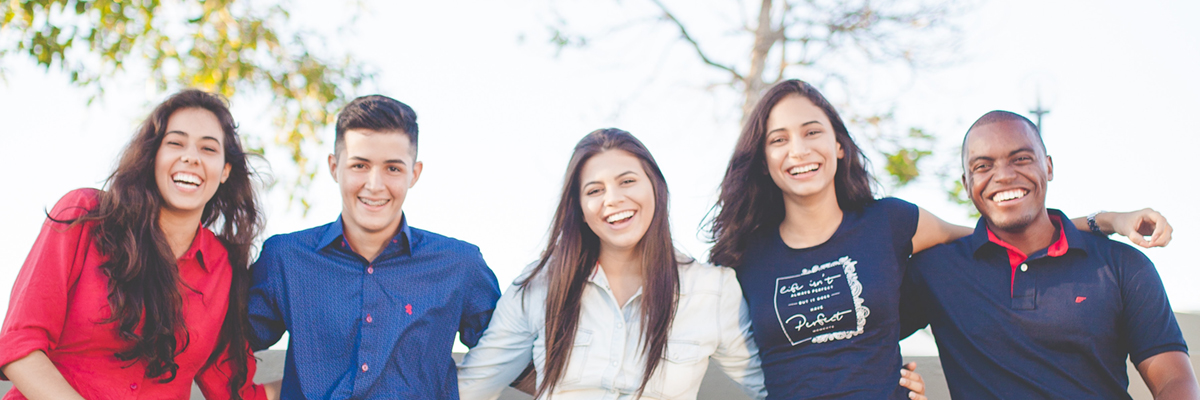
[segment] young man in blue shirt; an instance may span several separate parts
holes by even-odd
[[[1048,181],[1053,178],[1053,166],[1036,127],[1024,117],[1005,111],[993,111],[980,118],[968,132],[963,144],[964,184],[981,215],[974,234],[915,255],[909,267],[902,310],[903,337],[928,324],[933,328],[950,391],[954,398],[987,399],[1048,399],[1129,398],[1125,359],[1130,358],[1157,399],[1200,399],[1200,391],[1187,354],[1187,348],[1154,265],[1139,251],[1101,236],[1079,232],[1060,211],[1045,208]]]
[[[475,245],[410,227],[401,208],[408,190],[418,182],[424,164],[417,160],[418,129],[414,110],[389,97],[375,95],[357,98],[338,113],[334,152],[328,159],[330,173],[339,186],[343,205],[341,216],[333,223],[306,230],[272,237],[265,242],[259,259],[252,268],[253,283],[248,296],[252,347],[259,351],[277,342],[286,330],[290,334],[280,398],[337,399],[458,399],[456,369],[451,355],[455,332],[466,346],[474,346],[487,326],[500,293],[496,279]]]

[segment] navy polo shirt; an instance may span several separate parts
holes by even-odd
[[[1066,238],[1066,251],[1052,247],[1032,253],[1014,270],[1006,247],[990,240],[985,220],[980,220],[973,234],[946,245],[936,246],[914,256],[906,277],[902,314],[904,337],[928,324],[932,327],[951,394],[957,398],[982,399],[1019,399],[1129,398],[1127,391],[1126,356],[1135,364],[1162,352],[1187,350],[1159,276],[1152,263],[1140,251],[1102,236],[1081,233],[1070,223],[1060,223],[1060,238]],[[1052,217],[1068,221],[1059,210],[1049,210]]]
[[[372,263],[351,250],[344,238],[341,217],[333,223],[303,231],[270,237],[264,244],[259,260],[252,266],[253,283],[249,295],[249,312],[252,331],[251,346],[258,351],[277,342],[285,330],[290,333],[281,392],[282,399],[458,399],[456,368],[451,355],[456,331],[465,345],[474,347],[487,326],[500,293],[497,281],[475,245],[407,226],[404,219],[398,233]]]
[[[900,333],[899,306],[901,287],[919,217],[917,206],[899,199],[885,198],[868,203],[862,210],[844,212],[842,221],[830,239],[820,245],[801,249],[790,248],[784,243],[775,227],[762,230],[749,241],[742,264],[735,270],[750,311],[755,341],[758,345],[768,396],[772,399],[907,399],[908,390],[898,386],[901,357],[898,342]]]

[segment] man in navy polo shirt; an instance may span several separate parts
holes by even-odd
[[[416,158],[418,130],[414,110],[396,100],[379,95],[356,98],[339,113],[335,133],[335,150],[328,160],[330,172],[340,187],[343,206],[341,216],[331,224],[270,238],[264,244],[259,260],[252,266],[253,284],[249,294],[249,312],[252,330],[251,345],[257,351],[268,347],[290,332],[281,392],[282,399],[458,399],[456,369],[451,353],[456,331],[465,345],[474,346],[487,326],[500,293],[497,281],[475,245],[410,227],[401,208],[407,192],[419,179],[423,166]]]
[[[902,311],[903,337],[928,324],[933,328],[950,391],[956,399],[1042,399],[1129,398],[1125,359],[1129,356],[1157,399],[1200,399],[1200,391],[1187,354],[1187,349],[1154,265],[1139,251],[1098,235],[1079,232],[1060,211],[1044,207],[1048,181],[1053,178],[1053,167],[1036,127],[1023,116],[1004,111],[993,111],[978,119],[968,132],[963,144],[964,185],[982,216],[973,235],[916,254],[908,271]]]

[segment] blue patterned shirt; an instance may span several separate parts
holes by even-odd
[[[252,268],[253,282],[249,294],[249,313],[252,331],[251,346],[257,351],[276,343],[286,330],[289,335],[281,398],[358,399],[385,398],[458,399],[455,364],[451,356],[455,331],[466,346],[474,346],[486,328],[500,293],[497,281],[475,245],[408,226],[404,219],[400,231],[372,263],[351,250],[343,236],[342,218],[332,223],[303,231],[273,236],[264,243],[260,257]]]

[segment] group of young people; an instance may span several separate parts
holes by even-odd
[[[187,398],[194,380],[208,399],[488,399],[523,377],[537,399],[694,399],[711,358],[753,398],[924,399],[923,379],[900,360],[899,339],[932,324],[952,393],[957,398],[1128,398],[1124,361],[1129,356],[1158,398],[1200,398],[1184,343],[1154,267],[1138,250],[1091,233],[1119,233],[1148,248],[1169,243],[1172,228],[1157,212],[1100,213],[1071,221],[1043,203],[1053,167],[1035,126],[1017,114],[993,111],[974,123],[964,140],[964,183],[982,216],[975,230],[950,224],[903,199],[875,198],[865,157],[831,104],[813,86],[792,79],[772,86],[753,110],[736,144],[709,225],[713,245],[707,265],[677,250],[670,235],[667,182],[649,150],[630,133],[614,128],[590,132],[575,146],[545,248],[503,294],[477,246],[409,226],[401,205],[421,175],[416,114],[409,106],[382,95],[360,97],[338,114],[329,171],[341,190],[343,213],[331,224],[269,238],[254,261],[250,252],[263,223],[234,121],[223,99],[194,89],[177,93],[159,105],[141,125],[103,190],[72,190],[53,207],[18,277],[0,333],[0,377],[15,384],[5,399],[62,399]],[[253,352],[275,344],[286,331],[290,336],[282,381],[255,385]],[[471,349],[460,364],[450,357],[455,335]]]

